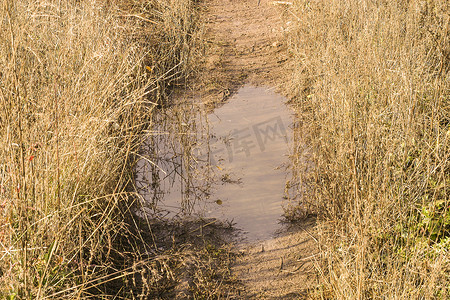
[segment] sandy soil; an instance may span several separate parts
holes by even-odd
[[[314,267],[316,260],[315,255],[318,251],[314,235],[315,233],[315,223],[313,219],[309,219],[299,224],[294,232],[286,232],[280,237],[264,241],[250,245],[244,245],[242,251],[243,255],[237,259],[236,263],[233,268],[234,274],[244,284],[244,290],[241,296],[245,299],[306,299],[310,298],[312,294],[312,290],[317,283],[317,274]]]
[[[285,45],[283,43],[283,35],[288,29],[290,22],[282,19],[288,7],[284,5],[274,5],[273,1],[261,0],[258,6],[258,0],[210,0],[203,5],[203,10],[207,45],[203,67],[201,71],[200,82],[201,86],[195,89],[205,91],[212,101],[217,101],[218,95],[224,99],[228,98],[237,88],[245,83],[249,83],[253,85],[266,85],[272,87],[280,86],[283,77],[288,71],[288,57]]]
[[[282,79],[289,74],[289,62],[283,35],[289,29],[288,12],[289,7],[285,5],[274,5],[273,1],[261,0],[258,6],[258,0],[213,0],[205,2],[203,9],[206,27],[206,37],[208,44],[205,55],[205,60],[197,89],[205,91],[203,98],[214,103],[226,100],[237,88],[245,83],[268,86],[278,88],[282,83]],[[238,298],[245,299],[303,299],[308,297],[317,280],[313,262],[318,251],[314,236],[315,226],[314,220],[307,220],[298,226],[296,231],[285,233],[281,237],[249,245],[241,245],[241,253],[232,269],[233,275],[244,285]]]

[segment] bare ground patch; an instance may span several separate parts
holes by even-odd
[[[205,101],[212,102],[217,102],[228,98],[237,88],[245,83],[250,83],[255,85],[279,86],[282,76],[286,71],[288,57],[286,47],[283,43],[283,35],[286,31],[288,26],[282,16],[285,8],[279,5],[275,6],[272,1],[261,0],[259,6],[257,1],[243,1],[215,0],[203,5],[203,12],[206,35],[206,45],[203,65],[200,69],[198,78],[192,88],[197,91],[202,91]]]
[[[244,246],[242,250],[243,255],[237,259],[236,263],[233,269],[238,279],[242,282],[245,287],[244,295],[246,299],[304,299],[308,298],[310,289],[317,280],[317,275],[314,268],[315,256],[318,252],[314,235],[315,231],[315,220],[309,219],[298,225],[295,231],[283,234],[282,236],[250,245]]]

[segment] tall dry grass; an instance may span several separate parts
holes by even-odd
[[[111,291],[125,298],[155,290],[157,286],[147,286],[161,274],[147,272],[141,266],[149,263],[133,252],[138,248],[145,248],[146,244],[137,245],[140,235],[129,217],[129,207],[133,205],[132,193],[126,188],[133,179],[131,163],[142,139],[139,131],[147,126],[155,104],[165,101],[168,89],[181,79],[186,78],[191,70],[196,40],[195,10],[191,1],[127,0],[122,1],[68,0],[4,0],[0,5],[0,274],[0,297],[9,299],[36,298],[82,298],[107,296]],[[139,272],[139,277],[128,276]]]
[[[296,69],[292,76],[291,91],[297,97],[295,101],[299,112],[299,130],[304,132],[314,166],[314,171],[304,174],[301,179],[310,189],[308,203],[313,201],[320,216],[320,253],[321,297],[340,299],[444,299],[450,297],[450,82],[449,2],[441,0],[381,1],[344,1],[298,0],[290,10],[295,24],[289,35],[289,46],[296,63]]]

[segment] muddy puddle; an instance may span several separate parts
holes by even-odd
[[[286,192],[286,182],[290,175],[288,166],[288,157],[292,136],[292,117],[288,108],[285,104],[286,99],[262,87],[244,86],[223,105],[209,112],[202,104],[191,100],[177,106],[163,111],[156,116],[153,124],[158,124],[149,132],[149,137],[142,150],[141,157],[137,164],[136,186],[141,197],[142,207],[139,213],[161,218],[185,218],[191,216],[199,216],[231,223],[243,232],[243,237],[250,242],[270,238],[279,229]]]

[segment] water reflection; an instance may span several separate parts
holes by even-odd
[[[198,214],[203,216],[232,221],[246,233],[249,240],[263,239],[271,236],[279,227],[278,221],[283,213],[282,202],[285,195],[285,183],[290,171],[286,168],[288,151],[292,136],[291,127],[292,120],[289,110],[284,104],[286,99],[264,88],[254,87],[243,87],[226,103],[207,116],[204,108],[199,104],[184,105],[165,111],[154,120],[156,125],[143,150],[143,158],[138,162],[136,183],[140,194],[145,200],[145,212],[159,216],[168,216]]]

